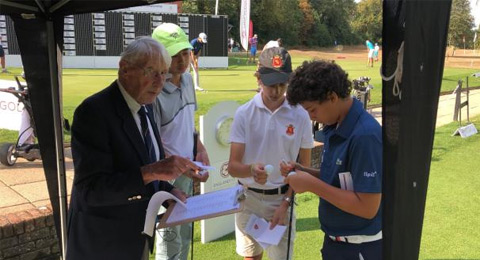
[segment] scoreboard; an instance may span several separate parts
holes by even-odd
[[[109,11],[105,12],[64,16],[63,54],[66,58],[70,56],[119,56],[126,46],[138,36],[150,36],[154,29],[162,23],[167,22],[178,24],[184,30],[191,40],[197,37],[199,33],[203,32],[207,34],[208,38],[208,43],[204,45],[201,55],[208,57],[228,57],[227,42],[227,37],[228,17],[223,15],[176,14],[164,13],[128,12]],[[19,55],[20,52],[14,28],[13,23],[9,16],[0,15],[0,39],[6,54],[11,55]]]

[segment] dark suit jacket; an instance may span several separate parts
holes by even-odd
[[[147,163],[147,152],[140,133],[132,115],[115,81],[110,86],[98,93],[88,98],[76,109],[72,129],[72,150],[74,162],[75,174],[68,220],[68,240],[67,259],[71,260],[76,259],[86,260],[99,259],[124,259],[133,260],[140,259],[145,245],[146,237],[142,234],[148,202],[153,192],[146,188],[139,168]],[[153,122],[154,131],[163,159],[163,150],[156,126]],[[170,191],[173,187],[167,182],[160,182],[160,190]]]

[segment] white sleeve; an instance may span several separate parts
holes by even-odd
[[[230,142],[241,143],[245,144],[246,140],[245,131],[245,114],[244,112],[243,114],[241,109],[237,109],[234,118],[231,128],[230,133]]]
[[[195,104],[195,111],[198,111],[198,105],[197,101],[196,92],[194,86],[192,75],[187,71],[181,76],[183,76],[184,84],[186,84],[189,94],[189,95],[193,96]]]
[[[307,112],[302,108],[300,109],[302,109],[303,129],[301,145],[301,148],[308,149],[312,148],[314,147],[314,143],[312,129],[312,124]]]

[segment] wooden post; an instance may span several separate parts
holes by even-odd
[[[454,92],[456,95],[455,100],[454,113],[453,117],[453,121],[461,121],[461,100],[462,84],[462,80],[460,80],[459,79],[458,84]]]

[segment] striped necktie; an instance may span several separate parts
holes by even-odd
[[[148,124],[147,111],[145,106],[142,106],[138,112],[140,119],[141,123],[142,135],[148,155],[148,163],[152,163],[156,161],[157,161],[157,159],[150,130]]]
[[[139,116],[140,116],[141,126],[141,132],[144,142],[148,156],[147,164],[153,163],[157,161],[157,159],[155,149],[152,138],[150,129],[148,125],[148,120],[147,114],[148,112],[145,106],[142,106],[138,112]],[[154,185],[153,186],[153,192],[157,192],[159,189],[159,184],[158,180],[157,180],[152,182],[146,187]],[[151,189],[152,187],[148,188]]]

